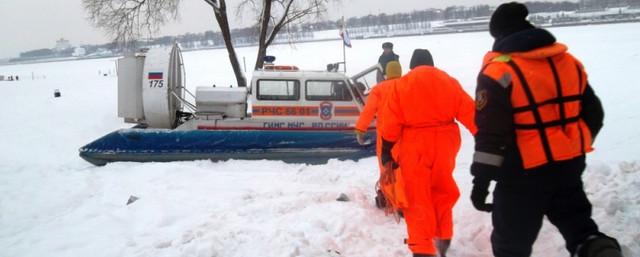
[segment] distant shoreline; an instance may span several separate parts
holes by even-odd
[[[12,62],[0,63],[0,66],[6,66],[36,64],[41,63],[60,62],[77,61],[95,59],[117,58],[122,56],[122,54],[117,55],[82,57],[74,57],[52,58],[32,60]],[[377,35],[365,38],[353,38],[352,41],[383,38],[395,38],[400,37],[423,36],[465,33],[488,31],[487,29],[462,28],[456,31],[443,31],[424,33],[411,33],[389,36],[381,35]],[[579,26],[617,24],[626,23],[633,23],[640,22],[640,18],[634,19],[612,20],[597,21],[579,22],[563,23],[548,25],[543,24],[540,28],[570,27]],[[293,44],[317,42],[336,41],[342,40],[340,37],[336,36],[336,38],[326,38],[303,40],[292,42]],[[219,49],[225,49],[225,46],[221,45],[219,46],[207,47],[188,49],[182,49],[183,52],[197,51]],[[258,44],[252,44],[248,45],[243,45],[234,47],[237,49],[256,46]],[[289,44],[288,42],[275,42],[271,45],[278,45]]]

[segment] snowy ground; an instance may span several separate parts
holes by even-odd
[[[325,165],[286,164],[278,161],[230,161],[214,163],[207,161],[164,163],[117,163],[97,168],[77,157],[79,147],[113,130],[129,126],[116,117],[116,83],[114,59],[103,59],[0,67],[0,75],[20,75],[20,81],[0,82],[0,89],[5,97],[0,102],[0,216],[0,256],[274,256],[410,256],[402,241],[405,236],[404,223],[397,224],[391,217],[386,217],[373,206],[372,191],[377,172],[374,158],[357,161],[331,161]],[[552,30],[560,41],[568,43],[572,53],[582,59],[590,75],[590,81],[604,103],[606,114],[605,126],[596,142],[596,153],[589,156],[589,167],[584,177],[588,194],[594,205],[594,217],[603,231],[619,238],[627,256],[640,256],[640,233],[636,228],[640,221],[640,115],[637,110],[640,87],[634,77],[640,62],[640,23],[557,28]],[[457,77],[469,92],[473,91],[475,78],[482,57],[492,43],[487,32],[390,39],[406,68],[413,48],[427,48],[432,51],[437,65]],[[463,194],[455,209],[455,237],[450,256],[491,256],[489,238],[491,229],[490,216],[474,210],[468,199],[471,184],[468,170],[472,146],[471,138],[466,132],[455,175]],[[224,49],[184,53],[189,86],[234,84]],[[323,69],[326,63],[342,61],[342,49],[339,41],[275,46],[271,51],[281,64],[294,64],[307,69]],[[348,73],[352,74],[376,62],[384,39],[354,40],[352,49],[347,49]],[[546,223],[536,243],[533,256],[567,256],[562,238],[555,228]],[[243,48],[238,50],[240,58],[246,57],[248,67],[252,66],[255,48]],[[343,192],[352,200],[338,203],[335,199]],[[125,205],[130,194],[140,197],[134,204]],[[54,88],[61,90],[62,98],[53,98]]]

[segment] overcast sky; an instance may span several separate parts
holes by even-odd
[[[62,38],[68,39],[72,45],[77,46],[83,44],[97,44],[106,43],[110,41],[101,30],[92,27],[90,22],[86,19],[87,13],[82,9],[81,0],[0,0],[0,58],[17,57],[20,52],[43,48],[53,48],[57,39]],[[508,1],[494,0],[473,1],[469,0],[341,0],[340,3],[332,4],[325,18],[336,19],[342,16],[349,17],[381,13],[379,12],[393,13],[430,8],[441,8],[451,5],[470,5],[487,4],[494,5]],[[162,28],[158,35],[177,35],[189,32],[199,33],[208,30],[217,30],[217,26],[214,20],[211,8],[201,0],[182,0],[179,20]],[[242,18],[246,19],[250,17],[235,17],[231,20],[233,28],[251,22],[243,22]],[[227,0],[228,4],[232,5],[240,0]]]

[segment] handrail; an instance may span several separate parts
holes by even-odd
[[[188,93],[190,95],[195,99],[196,97],[194,94],[189,91],[186,87],[182,86],[178,87],[179,88],[184,89],[184,91]]]
[[[186,100],[182,98],[175,93],[172,89],[171,94],[185,106],[189,108],[189,109],[195,113],[197,110],[196,106],[192,104]]]

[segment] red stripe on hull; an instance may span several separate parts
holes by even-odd
[[[245,130],[268,131],[347,131],[352,132],[355,128],[351,127],[343,128],[313,128],[309,127],[295,128],[276,128],[254,127],[221,127],[201,125],[196,128],[199,130]]]

